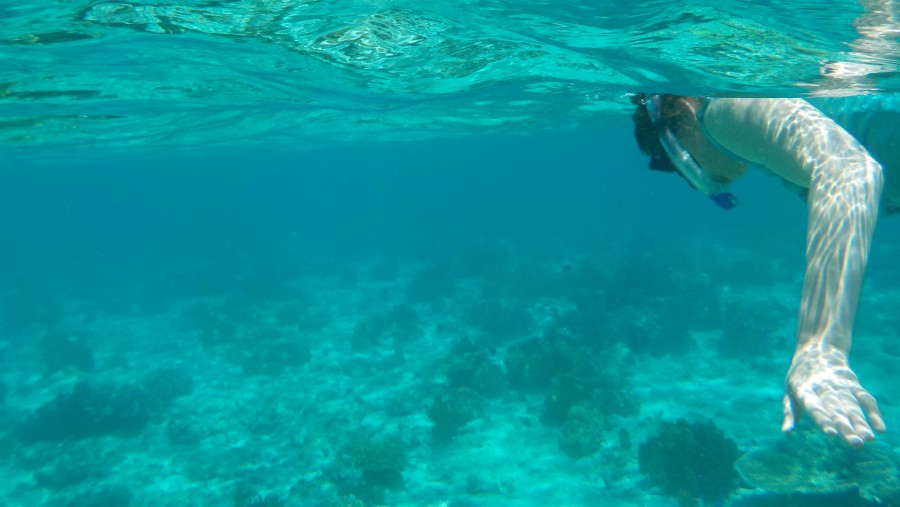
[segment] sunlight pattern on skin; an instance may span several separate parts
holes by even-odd
[[[882,184],[882,168],[856,140],[835,123],[804,103],[796,101],[793,109],[772,122],[771,128],[775,130],[790,128],[822,129],[818,132],[796,132],[806,147],[800,153],[811,177],[809,192],[809,220],[807,240],[807,261],[802,294],[798,327],[798,345],[787,380],[789,394],[785,407],[785,430],[793,429],[795,422],[794,403],[799,402],[826,433],[840,434],[849,444],[859,446],[875,437],[872,429],[883,431],[884,425],[874,399],[860,384],[847,361],[852,339],[852,330],[861,284],[876,220]],[[868,413],[872,426],[866,421],[863,409]]]
[[[721,145],[744,159],[770,169],[792,183],[808,188],[809,218],[807,237],[806,267],[798,321],[798,343],[786,380],[783,431],[793,431],[802,408],[808,412],[819,427],[828,434],[840,434],[850,445],[859,446],[875,437],[873,431],[884,431],[884,425],[876,401],[860,384],[848,363],[854,318],[883,186],[882,167],[853,136],[803,99],[714,99],[708,103],[703,121],[708,133]]]

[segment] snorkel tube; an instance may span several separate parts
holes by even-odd
[[[662,118],[661,109],[661,95],[649,95],[643,100],[652,124],[658,135],[661,145],[677,170],[689,183],[693,187],[707,196],[722,209],[731,209],[739,202],[734,195],[726,191],[726,186],[713,180],[709,176],[699,165],[693,157],[683,146]]]

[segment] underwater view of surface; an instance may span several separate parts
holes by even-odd
[[[780,507],[900,505],[900,399],[900,217],[879,217],[854,331],[853,369],[878,400],[889,430],[859,450],[824,435],[804,416],[795,434],[781,434],[783,383],[795,346],[805,259],[807,204],[777,179],[755,170],[730,188],[741,203],[725,212],[677,176],[649,170],[634,136],[632,97],[639,93],[804,98],[826,111],[837,105],[900,115],[900,6],[888,0],[706,1],[461,0],[456,2],[280,0],[115,2],[59,0],[0,2],[0,507],[224,507],[477,506]]]

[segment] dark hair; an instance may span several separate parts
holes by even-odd
[[[668,172],[676,172],[676,168],[668,156],[659,139],[659,126],[654,124],[646,107],[647,94],[636,94],[631,97],[631,103],[638,106],[632,116],[635,127],[634,133],[640,152],[650,157],[648,165],[650,169]],[[663,96],[664,102],[672,96]]]

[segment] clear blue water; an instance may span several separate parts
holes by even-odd
[[[419,2],[321,1],[153,2],[155,3],[71,2],[4,3],[0,16],[0,98],[4,116],[0,137],[5,146],[84,151],[157,147],[191,150],[198,145],[309,148],[324,142],[382,139],[404,140],[490,133],[529,132],[548,127],[593,125],[599,116],[628,110],[625,93],[644,90],[690,94],[800,95],[853,88],[857,93],[898,90],[896,33],[858,30],[854,26],[884,27],[895,6],[879,14],[876,0],[868,13],[856,1],[740,2],[564,2],[480,1],[422,6]],[[851,80],[832,70],[836,64],[868,66]]]
[[[789,439],[779,434],[781,383],[791,355],[803,264],[805,205],[774,179],[755,173],[734,186],[742,204],[723,213],[676,177],[649,171],[633,140],[629,94],[648,91],[690,94],[897,99],[896,5],[873,2],[687,2],[465,1],[431,5],[414,2],[247,1],[137,4],[93,2],[0,3],[0,426],[0,506],[468,506],[897,505],[894,431],[857,454],[806,431]],[[900,418],[897,401],[900,221],[885,216],[878,225],[856,329],[853,366],[881,403],[890,430]],[[663,444],[682,418],[704,430]]]

